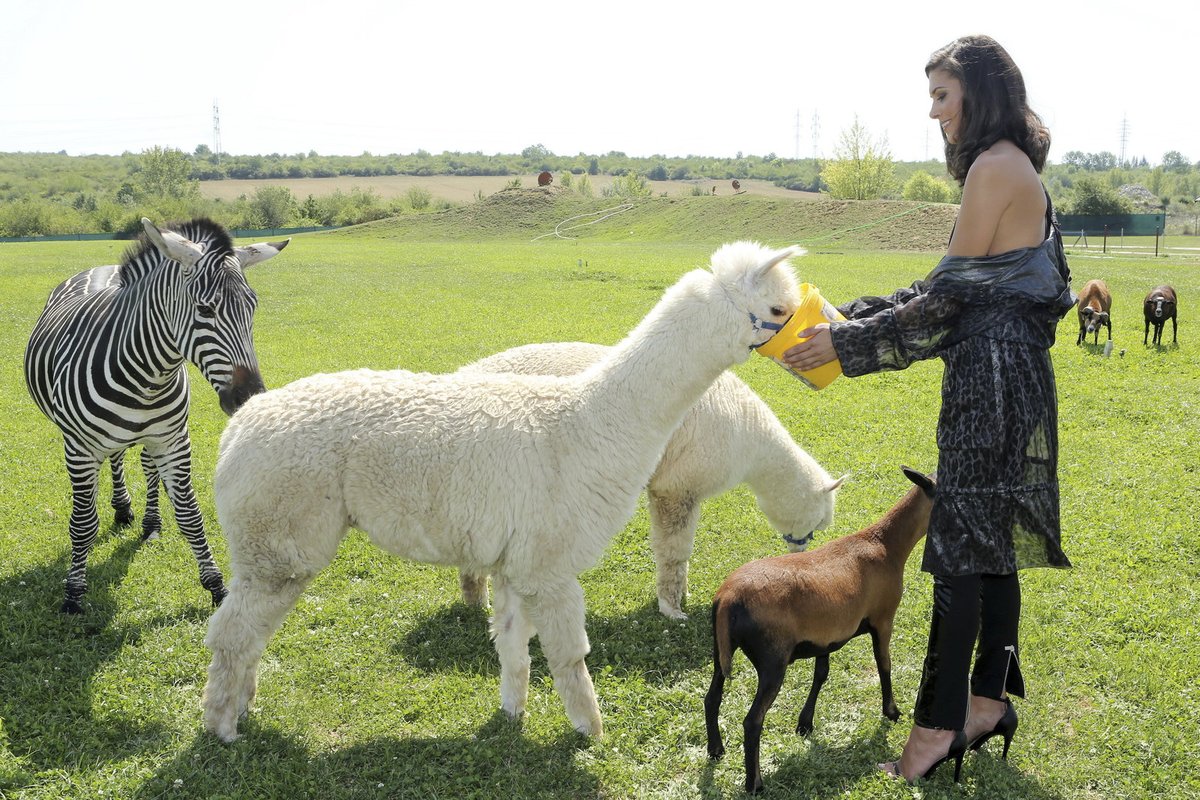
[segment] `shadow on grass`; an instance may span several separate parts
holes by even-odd
[[[845,797],[852,789],[891,780],[877,771],[877,764],[895,759],[899,754],[890,749],[887,736],[892,723],[881,720],[870,737],[842,742],[829,742],[818,732],[808,739],[796,736],[793,752],[783,756],[768,752],[766,741],[762,752],[764,789],[767,796],[818,798]],[[960,785],[953,782],[954,762],[943,764],[930,779],[917,781],[917,787],[903,792],[906,797],[919,790],[918,796],[926,799],[971,797],[986,798],[1020,798],[1024,800],[1064,800],[1060,793],[1047,790],[1035,779],[1020,772],[985,750],[981,752],[969,752],[964,760]],[[699,779],[698,788],[702,797],[720,797],[721,791],[714,778],[718,762],[708,761]],[[725,730],[727,751],[723,760],[730,760],[737,773],[739,787],[744,779],[743,754],[741,736],[732,741]],[[768,767],[768,758],[776,766]],[[740,791],[732,796],[743,796]]]
[[[252,715],[243,725],[246,736],[229,746],[206,734],[200,734],[140,787],[133,796],[139,800],[162,797],[246,798],[251,797],[307,798],[471,798],[504,800],[603,796],[597,779],[576,765],[576,752],[591,745],[584,737],[571,733],[549,743],[533,742],[523,735],[520,727],[499,711],[472,736],[425,738],[379,737],[330,752],[313,753],[300,740],[257,726]]]
[[[93,707],[93,680],[125,648],[134,645],[151,630],[178,622],[175,618],[155,619],[137,626],[118,628],[111,625],[118,609],[116,594],[142,541],[137,530],[112,526],[103,538],[122,537],[106,559],[90,559],[83,614],[71,615],[60,613],[69,551],[53,563],[36,566],[0,581],[0,715],[8,749],[29,770],[42,773],[79,768],[78,764],[114,761],[135,753],[157,750],[171,734],[158,724],[140,725],[126,720],[98,719]],[[24,773],[0,775],[0,793],[28,784],[34,778]]]
[[[661,615],[655,601],[630,613],[613,617],[588,615],[585,624],[592,649],[586,660],[592,672],[608,667],[618,675],[641,674],[647,681],[658,684],[672,683],[681,676],[709,663],[711,659],[711,629],[707,609],[696,611],[685,621],[669,620]],[[427,672],[462,672],[490,676],[499,675],[499,664],[488,630],[488,611],[457,602],[449,606],[434,610],[420,619],[392,648],[393,652],[414,668]],[[529,645],[535,671],[547,671],[536,635]]]

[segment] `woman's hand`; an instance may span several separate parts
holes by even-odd
[[[797,335],[801,338],[812,337],[786,350],[783,355],[784,362],[791,368],[802,371],[812,370],[838,358],[832,342],[829,323],[822,323],[802,331]]]

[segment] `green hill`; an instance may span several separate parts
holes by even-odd
[[[469,205],[449,208],[435,213],[394,217],[347,229],[336,235],[411,239],[415,241],[444,240],[530,239],[557,234],[565,238],[641,241],[682,241],[715,243],[739,239],[754,239],[775,244],[798,243],[817,250],[845,249],[935,251],[946,247],[957,210],[955,205],[897,201],[796,200],[742,196],[649,197],[627,201],[617,198],[585,198],[566,190],[549,187],[503,190]]]

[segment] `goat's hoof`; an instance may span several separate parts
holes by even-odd
[[[749,794],[757,794],[762,793],[764,787],[761,779],[747,779],[745,786],[745,792]]]
[[[83,607],[79,601],[68,598],[64,602],[60,608],[61,613],[74,615],[83,613]]]
[[[814,724],[812,720],[799,719],[796,729],[796,733],[802,736],[808,736],[814,729]]]
[[[711,746],[708,749],[708,757],[714,760],[721,759],[725,754],[725,749],[722,742],[715,747]]]
[[[893,722],[898,721],[901,715],[898,708],[893,708],[889,709],[885,709],[883,713],[886,718]]]

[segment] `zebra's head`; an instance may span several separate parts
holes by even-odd
[[[163,256],[179,263],[186,296],[183,308],[177,318],[177,331],[181,353],[198,367],[217,393],[222,410],[231,415],[251,396],[265,389],[259,369],[252,337],[253,318],[258,299],[245,278],[244,270],[279,253],[291,240],[234,247],[228,234],[219,226],[204,219],[177,226],[179,231],[158,228],[143,217],[143,226],[150,241]]]

